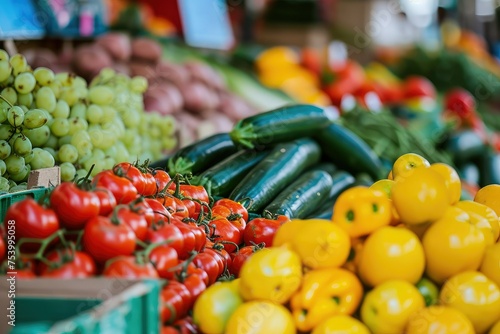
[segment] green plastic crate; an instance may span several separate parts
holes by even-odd
[[[27,196],[31,196],[36,200],[40,199],[49,189],[44,187],[40,188],[36,188],[28,190],[12,193],[0,193],[0,225],[4,221],[7,210],[11,205],[22,200]]]
[[[92,278],[70,280],[48,279],[20,280],[16,281],[16,289],[15,310],[16,320],[15,327],[0,328],[0,333],[21,334],[41,334],[45,333],[56,334],[155,334],[160,332],[160,322],[159,299],[161,280],[142,280],[144,281],[104,278]],[[5,282],[5,277],[1,277],[2,283]]]

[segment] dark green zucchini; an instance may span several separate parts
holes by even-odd
[[[219,134],[216,134],[194,143],[178,150],[168,161],[167,170],[172,176],[176,174],[184,174],[189,173],[196,174],[203,171],[209,167],[235,153],[237,150],[228,133],[223,133]]]
[[[232,199],[243,203],[249,212],[261,212],[264,207],[268,204],[285,188],[298,177],[302,174],[302,172],[319,161],[321,154],[319,145],[314,141],[308,138],[304,138],[276,145],[266,157],[250,171],[240,183],[235,188],[229,196]]]
[[[483,155],[486,151],[487,146],[484,143],[480,136],[473,131],[469,130],[461,131],[450,136],[446,142],[445,147],[446,151],[450,153],[452,157],[455,164],[460,165],[465,164]]]
[[[268,211],[274,214],[284,215],[290,218],[294,218],[303,219],[316,210],[328,197],[333,183],[331,175],[325,171],[319,170],[311,170],[303,174],[296,180],[282,191],[270,204],[265,207],[264,211]]]
[[[319,170],[327,172],[331,176],[333,176],[338,170],[338,169],[334,164],[326,162],[324,162],[313,166],[309,169],[308,170],[308,171]]]
[[[209,168],[194,178],[194,180],[190,183],[205,186],[212,196],[228,196],[231,192],[250,170],[264,158],[270,151],[241,150]]]
[[[319,131],[315,137],[322,149],[327,159],[333,163],[341,169],[345,170],[353,174],[366,173],[377,180],[383,177],[384,169],[380,159],[372,150],[368,145],[351,131],[338,124],[332,124],[327,127]]]
[[[482,187],[492,184],[500,184],[500,154],[495,152],[491,149],[488,149],[478,160],[478,164],[480,172],[480,181],[479,185]]]
[[[321,108],[311,105],[291,105],[265,112],[243,119],[238,122],[230,133],[232,140],[238,145],[250,148],[285,142],[305,137],[309,137],[315,134],[319,130],[326,127],[334,121],[334,113],[330,110]]]

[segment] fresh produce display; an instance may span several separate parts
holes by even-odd
[[[136,160],[157,159],[176,146],[175,132],[176,124],[172,116],[163,116],[157,113],[144,113],[143,94],[149,86],[147,80],[141,76],[128,77],[109,68],[103,69],[88,85],[84,78],[65,72],[55,73],[47,67],[31,67],[26,58],[21,54],[9,55],[0,49],[0,80],[2,78],[0,96],[0,152],[0,191],[12,191],[25,189],[27,179],[31,170],[56,166],[61,166],[61,177],[63,181],[73,180],[76,175],[83,176],[92,168],[92,175],[113,167],[116,163]]]

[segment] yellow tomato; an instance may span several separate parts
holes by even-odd
[[[343,268],[348,270],[356,274],[358,274],[358,270],[360,257],[361,253],[365,240],[365,238],[355,238],[351,239],[351,247],[348,259],[342,267]]]
[[[395,179],[393,178],[393,174],[392,170],[391,170],[388,175],[387,178],[387,179],[391,180]]]
[[[397,179],[392,189],[392,200],[401,221],[406,224],[422,224],[432,222],[441,218],[446,211],[449,205],[448,192],[443,178],[435,171],[424,167],[414,169],[408,176]]]
[[[411,170],[420,167],[429,167],[430,163],[423,157],[417,154],[413,153],[408,153],[401,156],[394,162],[392,170],[392,177],[396,180],[401,177],[406,177],[410,174]]]
[[[390,199],[391,198],[391,194],[392,188],[394,184],[394,181],[389,179],[382,179],[378,181],[377,181],[370,186],[369,188],[381,191],[382,192]]]
[[[403,333],[406,326],[411,315],[425,307],[424,299],[415,286],[405,281],[395,280],[386,282],[376,287],[365,295],[365,298],[361,307],[361,319],[373,334],[399,334]]]
[[[290,298],[298,289],[301,283],[302,275],[302,266],[299,256],[291,250],[284,246],[282,247],[273,247],[260,250],[251,256],[243,265],[240,272],[240,293],[245,300],[268,300],[277,303],[286,303]]]
[[[442,218],[442,219],[446,218],[463,222],[470,222],[470,217],[468,213],[464,210],[456,206],[449,206],[447,210]]]
[[[451,307],[434,305],[421,310],[410,317],[405,334],[446,334],[450,333],[457,334],[475,334],[473,325],[469,319],[460,311]]]
[[[424,272],[425,266],[425,260],[423,247],[416,235],[407,229],[398,227],[387,226],[377,230],[370,235],[365,242],[359,258],[358,272],[361,279],[368,285],[373,287],[390,280],[404,280],[414,284],[418,282]]]
[[[460,178],[458,174],[454,168],[446,164],[442,163],[433,163],[429,168],[437,172],[444,178],[446,186],[448,190],[449,198],[451,206],[456,203],[460,200],[462,190]]]
[[[479,228],[483,234],[485,239],[485,242],[486,246],[492,245],[494,244],[496,240],[495,235],[488,220],[482,216],[476,213],[472,212],[468,212],[470,219],[470,223]]]
[[[500,242],[495,244],[488,247],[487,248],[484,256],[479,270],[490,279],[496,283],[500,288]]]
[[[329,318],[320,324],[313,330],[311,334],[370,334],[370,332],[366,326],[358,320],[350,316],[346,315],[338,315]]]
[[[391,220],[391,205],[390,201],[385,194],[381,191],[361,186],[357,186],[344,191],[337,200],[333,208],[333,214],[332,221],[344,230],[353,238],[367,235],[378,228],[389,224]]]
[[[449,306],[457,309],[466,315],[471,320],[477,334],[484,333],[500,318],[500,288],[483,274],[479,272],[471,271],[465,271],[450,278],[443,286],[440,293],[440,304]]]
[[[296,235],[297,230],[304,224],[304,220],[294,219],[281,225],[276,232],[273,241],[273,246],[275,247],[283,245],[290,242],[293,236]],[[332,209],[333,212],[333,206]]]
[[[491,208],[484,204],[478,202],[466,200],[458,202],[455,206],[460,208],[467,212],[473,212],[487,219],[487,220],[491,227],[491,231],[494,243],[498,238],[500,233],[499,218],[495,211]]]
[[[271,71],[275,70],[284,66],[294,65],[298,65],[300,63],[299,56],[294,50],[288,47],[282,46],[278,46],[269,48],[260,53],[257,57],[255,63],[257,69],[262,72],[267,71]]]
[[[475,226],[470,223],[466,223],[448,218],[444,218],[431,225],[425,234],[422,241],[423,246],[426,257],[426,273],[431,279],[437,283],[442,283],[450,277],[466,270],[475,270],[479,268],[486,247],[483,233]]]
[[[495,211],[498,217],[500,215],[500,185],[496,184],[492,184],[486,186],[482,188],[477,192],[475,196],[474,201],[485,205],[489,207]]]
[[[297,252],[304,265],[311,269],[330,268],[342,266],[346,261],[349,255],[350,249],[350,239],[348,234],[341,228],[330,221],[319,219],[309,219],[300,227],[297,230],[291,241],[291,246],[293,250]]]
[[[296,331],[292,317],[290,313],[284,306],[267,301],[251,301],[240,305],[232,314],[228,321],[225,334],[295,334]]]
[[[498,320],[493,326],[489,332],[489,334],[500,334],[500,320]]]
[[[243,302],[243,301],[239,294],[239,279],[228,282],[222,282],[214,284],[206,289],[199,297],[196,301],[193,308],[193,319],[194,321],[203,333],[218,334],[223,334],[228,320],[231,315]]]

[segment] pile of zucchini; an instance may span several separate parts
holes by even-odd
[[[292,105],[262,113],[239,121],[230,133],[217,134],[182,148],[166,160],[156,163],[152,167],[164,167],[170,175],[181,174],[192,174],[191,183],[205,186],[214,199],[221,197],[231,198],[243,204],[253,216],[268,214],[282,214],[292,218],[330,218],[333,204],[341,192],[350,187],[361,184],[368,184],[387,175],[382,163],[369,146],[352,132],[337,123],[335,111],[308,105]]]

